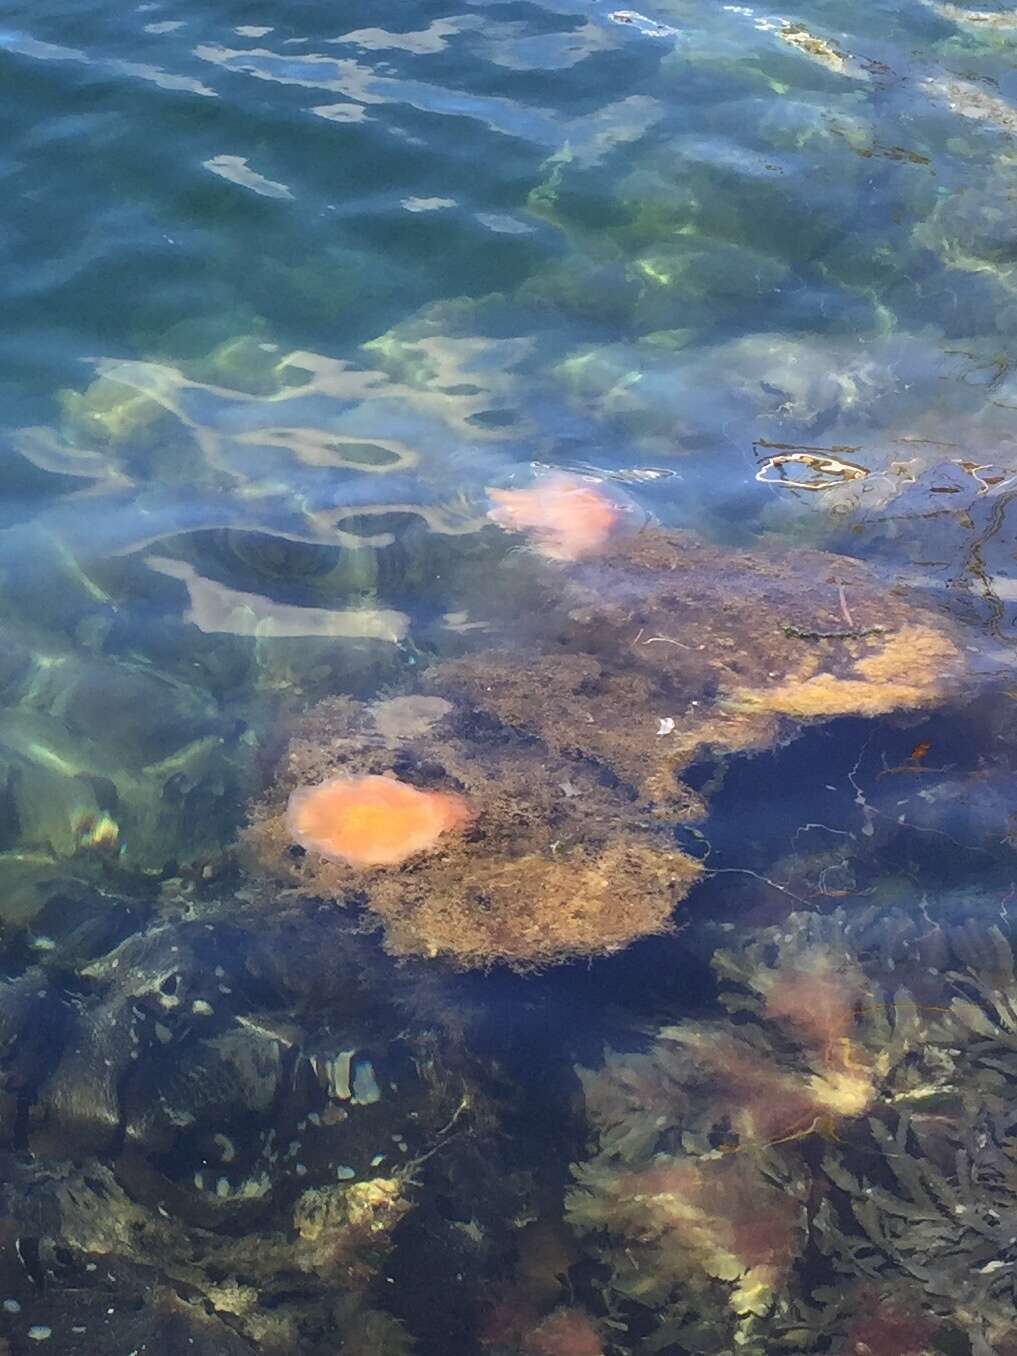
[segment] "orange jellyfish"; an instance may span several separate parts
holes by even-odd
[[[578,561],[601,551],[621,522],[624,511],[622,505],[600,486],[577,476],[564,473],[554,473],[542,477],[529,487],[521,489],[488,489],[491,505],[487,517],[505,530],[524,533],[530,538],[535,550],[546,558],[563,561]]]
[[[357,777],[337,777],[315,786],[297,788],[290,796],[286,821],[294,840],[310,852],[356,867],[396,866],[416,854],[432,849],[443,833],[463,827],[473,817],[467,802],[459,795],[438,791],[424,791],[390,776],[369,775]]]

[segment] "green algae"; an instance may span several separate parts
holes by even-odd
[[[65,424],[72,438],[86,447],[96,443],[113,448],[150,441],[155,437],[156,427],[166,414],[158,402],[112,379],[100,378],[82,392],[67,390],[58,393],[58,399]]]

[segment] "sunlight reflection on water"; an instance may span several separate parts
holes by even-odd
[[[130,1351],[428,1356],[775,1356],[1013,1356],[1017,982],[1014,958],[1014,573],[1017,116],[1013,12],[928,0],[785,11],[662,0],[646,12],[567,0],[342,12],[295,4],[225,14],[182,0],[127,9],[40,6],[0,32],[4,402],[0,484],[0,1352],[101,1356]],[[315,833],[293,829],[314,802]]]

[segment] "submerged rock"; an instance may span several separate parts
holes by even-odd
[[[575,400],[658,454],[719,449],[770,442],[781,444],[867,445],[885,437],[886,428],[917,421],[928,412],[922,395],[931,372],[956,369],[957,359],[946,360],[933,335],[893,335],[889,337],[816,337],[763,328],[717,344],[692,346],[677,355],[662,353],[652,345],[619,343],[574,351],[558,365],[553,374]],[[975,392],[962,391],[970,408]]]
[[[740,552],[711,547],[692,534],[649,529],[605,546],[596,561],[550,563],[518,553],[492,578],[464,583],[472,615],[496,604],[515,618],[512,644],[437,663],[426,673],[427,694],[391,698],[371,706],[346,700],[322,703],[295,723],[276,779],[241,839],[251,880],[274,881],[312,897],[362,903],[383,922],[386,948],[396,955],[445,956],[466,967],[500,961],[519,966],[612,951],[667,926],[672,909],[699,877],[699,866],[677,850],[666,821],[702,819],[705,802],[679,778],[694,761],[771,748],[813,721],[914,711],[945,702],[965,680],[966,658],[950,626],[934,613],[908,603],[857,561],[814,551]],[[455,828],[384,864],[327,848],[320,834],[305,832],[285,810],[361,782],[421,796],[456,797],[467,809]]]
[[[0,847],[23,858],[22,876],[27,875],[27,856],[50,862],[52,877],[102,879],[113,873],[135,878],[190,872],[197,875],[220,860],[230,832],[233,807],[251,755],[251,747],[237,738],[236,726],[196,684],[184,682],[141,664],[54,647],[38,652],[8,697],[9,705],[0,735]],[[48,875],[42,864],[37,874],[41,885]]]
[[[33,1325],[48,1324],[59,1350],[73,1355],[139,1348],[329,1356],[348,1335],[354,1352],[374,1333],[380,1351],[407,1352],[410,1337],[396,1320],[376,1311],[367,1297],[400,1225],[427,1189],[447,1192],[462,1150],[469,1159],[478,1149],[470,1139],[485,1098],[467,1082],[462,1054],[394,1009],[386,964],[352,933],[333,923],[326,948],[311,916],[301,935],[317,952],[316,966],[286,955],[293,924],[252,916],[240,927],[235,901],[230,923],[206,920],[149,927],[82,968],[74,1001],[59,1009],[39,968],[0,988],[0,1277],[8,1332],[24,1343]],[[317,983],[326,963],[337,987]],[[314,989],[313,1012],[301,995]]]

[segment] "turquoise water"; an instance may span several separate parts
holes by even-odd
[[[41,4],[0,13],[0,296],[0,1352],[590,1356],[766,1354],[1012,1356],[1017,1235],[1014,658],[1017,359],[1017,12],[944,3],[806,3],[794,11],[668,0],[643,13],[563,0],[480,0],[463,8]],[[302,795],[334,780],[355,799],[311,825]],[[375,810],[357,800],[383,777],[407,798]]]

